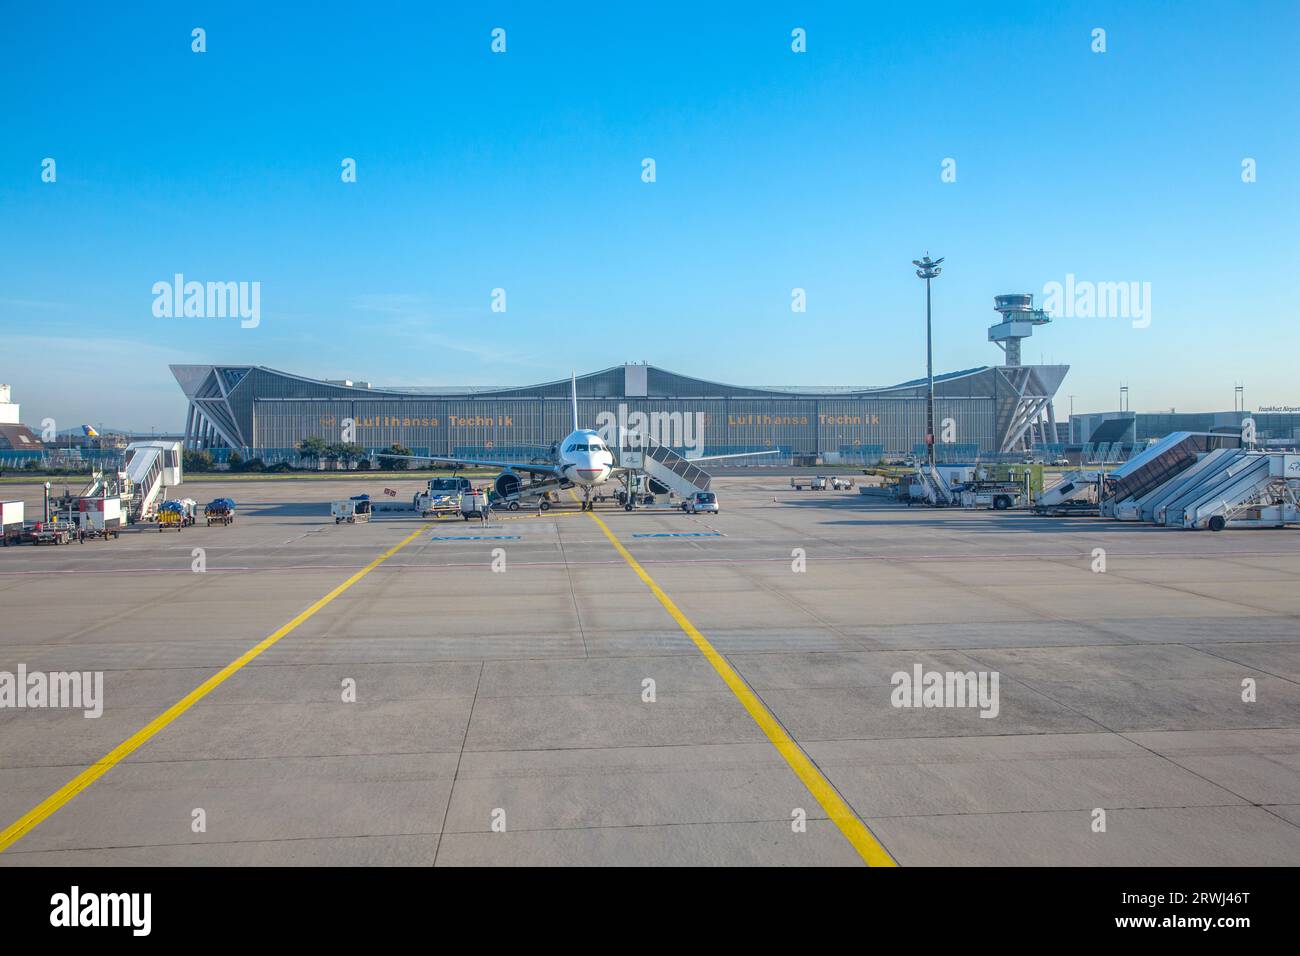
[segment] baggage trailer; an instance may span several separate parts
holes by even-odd
[[[122,515],[121,499],[117,497],[83,497],[78,499],[78,519],[80,527],[88,537],[113,538],[119,534],[124,521]]]
[[[0,500],[0,539],[5,547],[11,543],[20,543],[23,537],[24,515],[24,502],[20,500]]]
[[[233,523],[235,511],[235,502],[229,498],[218,498],[209,503],[204,510],[204,515],[208,526],[214,524],[229,525]]]
[[[828,485],[826,476],[816,476],[814,477],[792,477],[790,480],[791,487],[795,490],[802,490],[806,487],[812,490],[827,490]]]
[[[170,528],[178,531],[195,523],[196,503],[193,499],[169,499],[162,502],[157,513],[157,520],[160,532]]]
[[[68,543],[73,539],[75,532],[73,526],[67,522],[60,522],[56,519],[49,522],[39,522],[24,533],[24,540],[28,540],[37,545],[44,544],[50,544],[59,545]]]

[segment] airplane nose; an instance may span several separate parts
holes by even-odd
[[[575,463],[574,470],[576,480],[588,484],[593,484],[603,480],[607,473],[607,469],[604,463],[596,460],[594,455],[589,454],[581,456]]]

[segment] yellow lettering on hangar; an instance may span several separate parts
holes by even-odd
[[[807,415],[800,416],[792,415],[785,416],[781,415],[746,414],[748,415],[727,415],[727,424],[731,426],[758,425],[774,426],[793,425],[807,425],[809,420]]]

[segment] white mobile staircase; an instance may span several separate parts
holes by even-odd
[[[1297,521],[1297,504],[1300,499],[1300,455],[1249,451],[1239,451],[1219,459],[1216,468],[1201,481],[1188,488],[1164,506],[1163,523],[1168,527],[1221,530],[1227,527],[1257,527],[1280,526]]]
[[[1240,446],[1240,439],[1236,436],[1182,431],[1171,433],[1107,474],[1104,480],[1104,496],[1100,504],[1101,516],[1121,519],[1121,509],[1129,520],[1140,520],[1132,507],[1125,504],[1150,494],[1195,464],[1200,456],[1213,449]]]
[[[916,470],[918,478],[917,482],[923,490],[923,495],[929,504],[936,507],[945,507],[953,505],[957,498],[938,471],[932,472],[927,464],[917,466]]]
[[[644,473],[649,479],[651,492],[662,496],[670,492],[682,498],[710,489],[711,476],[700,467],[671,449],[650,439],[641,438],[634,432],[622,431],[618,443],[611,442],[611,447],[617,451],[616,465]]]
[[[133,490],[129,506],[129,521],[150,520],[161,500],[164,488],[179,485],[182,479],[181,468],[181,446],[180,442],[160,441],[142,441],[129,444],[125,452],[123,468]]]

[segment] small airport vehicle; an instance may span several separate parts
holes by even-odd
[[[717,514],[720,510],[716,494],[710,491],[704,491],[695,493],[687,498],[681,505],[683,511],[689,514],[710,513]]]
[[[413,503],[416,511],[423,516],[443,514],[453,515],[459,513],[461,508],[460,496],[473,492],[472,483],[468,478],[454,476],[450,477],[436,477],[429,480],[426,490],[414,496]]]
[[[486,488],[476,490],[472,488],[470,490],[459,495],[459,507],[462,517],[467,521],[474,517],[483,517],[490,507]]]
[[[1019,505],[1022,496],[1020,488],[994,486],[990,483],[973,483],[957,490],[962,507],[971,508],[990,507],[994,510],[1009,510]]]
[[[1063,456],[1061,456],[1054,459],[1052,462],[1053,467],[1069,467],[1071,463],[1069,459]]]
[[[368,494],[360,494],[347,499],[331,502],[331,514],[334,518],[336,524],[346,521],[348,523],[361,523],[368,522],[372,512],[370,500]]]
[[[854,486],[854,481],[852,478],[837,476],[831,478],[831,486],[833,490],[841,490],[852,489]]]
[[[207,525],[210,526],[215,523],[223,525],[231,525],[234,520],[236,506],[234,500],[227,497],[215,499],[205,506],[204,513]]]

